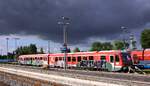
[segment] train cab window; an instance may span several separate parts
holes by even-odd
[[[82,61],[81,60],[81,56],[78,56],[78,62]]]
[[[87,60],[87,57],[83,57],[83,60]]]
[[[71,57],[67,57],[67,61],[70,62],[71,62]]]
[[[105,60],[106,62],[106,56],[101,56],[100,60]]]
[[[110,62],[113,63],[114,61],[114,56],[110,56]]]
[[[119,62],[119,56],[117,54],[115,57],[115,61],[118,62]]]
[[[94,60],[94,57],[93,56],[89,56],[89,60]]]
[[[76,62],[76,57],[72,57],[72,62]]]

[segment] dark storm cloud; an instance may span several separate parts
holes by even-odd
[[[11,34],[16,33],[14,34],[24,33],[32,35],[38,35],[42,38],[47,39],[49,39],[56,42],[62,42],[62,27],[56,23],[59,21],[59,16],[66,16],[70,18],[71,19],[68,32],[69,32],[69,41],[71,44],[76,43],[82,42],[88,39],[89,38],[94,37],[105,38],[109,40],[111,39],[115,39],[121,32],[120,28],[121,26],[125,26],[131,29],[142,28],[145,24],[149,23],[150,19],[150,1],[148,0],[0,0],[0,33],[5,34]]]

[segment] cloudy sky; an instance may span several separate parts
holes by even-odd
[[[150,0],[0,0],[0,38],[2,42],[1,43],[0,48],[3,49],[3,52],[7,51],[3,48],[6,46],[6,42],[5,38],[7,37],[11,37],[11,43],[9,43],[12,50],[14,49],[13,38],[14,37],[18,37],[20,38],[19,43],[21,45],[25,45],[31,43],[35,43],[40,47],[45,47],[45,51],[47,44],[47,40],[51,40],[52,47],[55,48],[57,47],[56,51],[61,45],[63,41],[62,38],[62,30],[62,26],[57,23],[60,19],[61,16],[65,16],[70,18],[70,24],[68,27],[68,42],[71,48],[72,47],[79,46],[83,48],[84,49],[88,49],[93,41],[109,41],[119,39],[121,39],[122,35],[122,31],[120,27],[122,26],[127,27],[128,31],[134,34],[139,44],[140,32],[145,28],[149,28],[150,26]]]

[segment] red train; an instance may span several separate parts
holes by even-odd
[[[131,56],[133,60],[134,65],[135,64],[138,64],[140,60],[141,61],[150,61],[150,49],[146,49],[144,52],[144,56],[142,55],[143,51],[141,50],[136,50],[131,52]]]
[[[101,51],[95,52],[97,51],[93,52],[81,52],[71,53],[67,53],[66,64],[67,62],[67,67],[77,67],[80,64],[80,66],[83,66],[80,63],[83,63],[83,61],[85,62],[87,66],[94,67],[99,65],[97,65],[99,62],[101,65],[100,64],[101,68],[103,66],[110,71],[119,71],[123,69],[125,67],[131,65],[132,61],[130,54],[131,53],[125,52],[123,52],[119,50],[111,50],[109,51]],[[43,54],[27,55],[23,55],[19,56],[18,62],[21,64],[30,65],[38,65],[36,66],[48,65],[50,67],[64,67],[64,54],[62,53],[56,53],[54,54]],[[104,63],[102,64],[101,64],[102,62]],[[92,65],[94,66],[91,66]]]

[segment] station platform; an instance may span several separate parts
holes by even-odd
[[[93,76],[89,74],[89,75],[80,74],[66,73],[61,72],[58,70],[60,72],[54,71],[52,71],[36,70],[33,69],[33,70],[25,68],[21,68],[5,67],[0,66],[0,81],[2,81],[7,84],[11,86],[150,86],[150,83],[148,82],[144,82],[128,80],[119,79],[115,79],[111,78],[101,77],[97,74],[97,76],[93,75]],[[112,74],[114,73],[109,73],[109,75]],[[104,73],[103,73],[104,76],[106,74]],[[122,77],[121,75],[120,73],[120,77]],[[101,75],[102,77],[102,73]]]

